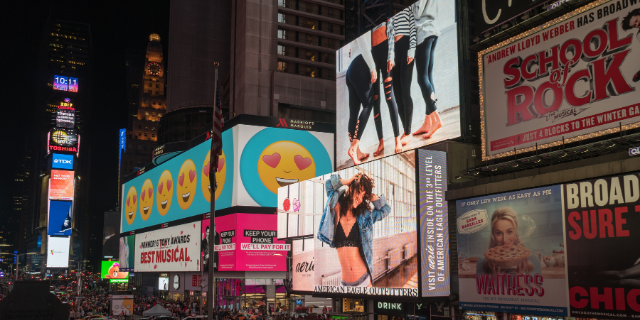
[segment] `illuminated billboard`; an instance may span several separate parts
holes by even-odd
[[[341,169],[376,159],[460,136],[460,96],[458,46],[458,33],[455,1],[438,1],[420,0],[337,51],[336,68],[337,121],[336,126],[336,169]]]
[[[73,201],[59,201],[51,200],[49,203],[48,228],[48,235],[53,236],[71,236],[73,217]]]
[[[281,240],[277,240],[277,214],[250,214],[238,213],[215,218],[216,230],[215,239],[220,243],[215,243],[215,250],[218,257],[218,271],[286,271],[286,258],[290,245]]]
[[[445,193],[447,189],[447,152],[417,149],[418,173],[419,208],[420,243],[421,253],[421,297],[445,297],[450,295],[449,234],[448,215],[448,203],[445,199]]]
[[[74,196],[74,171],[60,170],[55,170],[51,169],[51,174],[49,190],[49,200],[73,200]]]
[[[75,108],[71,107],[63,106],[58,106],[56,113],[56,127],[63,128],[75,128]]]
[[[48,138],[48,147],[49,151],[58,152],[70,152],[75,153],[78,151],[78,147],[79,137],[75,129],[59,128],[54,128],[50,130]]]
[[[78,79],[76,78],[64,76],[56,75],[54,75],[53,89],[61,91],[78,92]]]
[[[70,155],[53,153],[52,156],[52,169],[62,169],[73,170],[73,162],[74,158],[73,155]]]
[[[135,235],[130,235],[126,236],[120,237],[119,242],[119,255],[120,263],[119,268],[123,271],[134,271],[135,251]]]
[[[217,165],[220,170],[216,174],[217,191],[215,191],[216,211],[233,206],[269,207],[275,208],[277,204],[277,193],[279,187],[329,173],[333,171],[333,161],[334,133],[290,129],[296,122],[290,119],[285,128],[238,124],[223,132],[223,151]],[[122,233],[190,216],[203,214],[210,211],[209,161],[210,139],[196,146],[127,182],[123,186]],[[270,121],[274,118],[263,118]]]
[[[298,239],[312,235],[314,244],[294,243],[295,274],[293,287],[306,291],[311,287],[315,294],[336,295],[392,296],[411,298],[419,298],[418,265],[418,241],[416,197],[415,152],[409,152],[361,164],[357,167],[343,170],[279,189],[278,220],[278,237]],[[351,188],[364,190],[364,194],[356,194]]]
[[[129,272],[122,272],[120,269],[120,265],[119,261],[101,261],[101,279],[118,280],[126,280],[124,282],[128,282]],[[124,281],[112,281],[115,282],[122,282]]]
[[[640,127],[640,92],[634,88],[640,77],[640,61],[633,53],[640,50],[640,42],[636,37],[638,28],[629,22],[638,16],[636,3],[620,7],[620,2],[606,1],[597,1],[483,51],[478,54],[480,86],[480,97],[482,137],[482,159],[487,160],[537,150]]]
[[[159,230],[136,234],[135,239],[135,253],[134,268],[135,272],[159,272],[182,271],[200,271],[201,221],[165,228]]]
[[[69,259],[70,237],[57,237],[47,236],[47,268],[67,268]]]

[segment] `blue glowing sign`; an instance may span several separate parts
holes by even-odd
[[[52,160],[52,168],[55,169],[64,169],[73,170],[73,155],[70,155],[53,153]]]

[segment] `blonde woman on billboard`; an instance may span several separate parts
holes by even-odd
[[[366,287],[372,287],[373,245],[373,224],[386,218],[391,211],[391,207],[387,204],[384,196],[379,197],[372,193],[375,186],[372,178],[363,173],[358,173],[349,179],[341,179],[339,175],[335,174],[326,182],[327,200],[320,225],[317,238],[336,250],[341,269],[341,286]]]
[[[391,72],[395,67],[394,74],[394,80],[393,87],[401,122],[403,122],[404,132],[400,139],[403,146],[412,140],[411,130],[413,111],[413,101],[411,95],[411,87],[417,38],[413,13],[412,8],[409,7],[387,20],[388,55],[387,60],[387,72]]]
[[[504,206],[496,209],[493,213],[491,219],[491,233],[489,249],[499,246],[524,246],[520,238],[519,231],[519,220],[517,214],[513,208]],[[496,274],[509,273],[522,274],[527,273],[538,274],[542,274],[541,269],[541,262],[537,256],[534,254],[528,258],[518,262],[515,268],[504,269],[495,265],[494,262],[484,257],[479,258],[477,262],[476,274]]]
[[[343,49],[341,49],[339,54],[342,60],[350,61],[346,76],[346,84],[348,92],[348,102],[350,111],[348,125],[348,132],[351,145],[348,150],[348,154],[355,165],[360,164],[362,160],[368,158],[369,154],[362,153],[359,148],[359,143],[363,132],[370,116],[374,98],[373,87],[377,80],[377,73],[374,62],[366,36],[361,36],[352,42],[348,48],[344,48],[349,56],[343,57]],[[362,111],[359,110],[362,105]]]
[[[435,131],[442,127],[442,122],[437,111],[435,95],[435,87],[432,74],[434,63],[434,55],[436,45],[440,32],[435,25],[435,21],[438,16],[438,0],[420,0],[410,6],[414,15],[415,26],[417,30],[417,45],[415,55],[417,78],[425,104],[426,110],[426,115],[423,124],[413,135],[423,134],[424,139],[429,138],[433,135]]]
[[[373,29],[371,35],[371,51],[375,64],[377,72],[383,82],[384,99],[389,109],[389,115],[392,125],[395,142],[395,146],[394,153],[399,153],[403,151],[399,130],[398,108],[393,87],[393,78],[392,71],[387,70],[387,62],[389,46],[387,36],[387,24],[385,22]],[[374,86],[374,122],[379,142],[378,149],[372,154],[376,157],[382,154],[384,150],[384,143],[380,108],[382,96],[380,93],[380,86],[379,81]]]

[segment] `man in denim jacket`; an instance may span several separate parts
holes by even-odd
[[[320,224],[317,238],[321,241],[328,244],[331,248],[335,248],[334,237],[335,227],[337,223],[333,220],[337,217],[335,210],[341,196],[345,194],[354,180],[360,178],[372,179],[363,174],[358,174],[350,179],[341,179],[339,175],[334,174],[326,182],[327,201]],[[364,213],[357,216],[357,222],[360,232],[360,237],[362,244],[361,249],[365,256],[368,274],[372,281],[373,245],[373,224],[385,218],[390,213],[391,208],[386,202],[384,195],[379,198],[373,193],[369,199],[364,199],[363,201],[369,200],[375,206],[372,211],[369,204]]]

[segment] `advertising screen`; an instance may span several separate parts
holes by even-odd
[[[333,166],[334,134],[330,133],[245,125],[238,125],[233,128],[237,141],[238,147],[236,160],[240,178],[237,184],[237,193],[233,205],[246,206],[277,207],[278,188],[294,183],[332,172]],[[294,126],[291,119],[289,126]]]
[[[542,314],[560,316],[567,316],[567,273],[565,269],[563,217],[561,187],[555,186],[524,190],[457,201],[457,242],[459,264],[460,304],[463,309],[485,311],[507,311],[517,313]]]
[[[129,272],[124,272],[120,269],[120,265],[119,261],[101,261],[101,279],[120,280],[127,280],[123,282],[128,282]],[[115,282],[122,282],[120,281],[112,281]]]
[[[125,315],[133,315],[134,299],[134,295],[112,295],[111,308],[111,316],[120,316],[123,311]]]
[[[202,214],[210,211],[210,205],[211,191],[209,178],[211,138],[160,165],[129,181],[123,185],[123,194],[121,231],[126,232],[186,217]],[[223,150],[218,162],[218,170],[216,174],[217,188],[215,192],[216,206],[217,211],[231,206],[234,168],[233,136],[231,130],[223,131]]]
[[[134,271],[135,251],[135,235],[126,236],[120,237],[119,248],[120,270],[130,272]]]
[[[158,290],[161,291],[165,291],[169,290],[169,278],[167,277],[160,277],[158,281]]]
[[[630,19],[636,16],[640,3],[634,2],[620,6],[621,2],[609,1],[599,1],[595,7],[591,4],[479,53],[479,70],[483,160],[546,148],[614,132],[636,128],[640,119],[639,91],[634,88],[639,78],[640,61],[633,52],[640,51],[640,40],[637,25],[632,28]]]
[[[74,156],[72,155],[53,153],[52,156],[52,169],[62,169],[73,170],[73,164]]]
[[[69,77],[68,80],[68,91],[71,92],[78,92],[78,80],[77,78]]]
[[[58,170],[51,170],[51,174],[49,190],[49,199],[54,200],[73,200],[74,194],[74,171]]]
[[[47,268],[67,268],[68,266],[69,257],[70,237],[55,237],[47,236]]]
[[[314,288],[314,269],[315,265],[314,252],[314,239],[312,238],[307,239],[293,240],[292,247],[292,264],[293,268],[292,273],[292,287],[294,291],[313,292]]]
[[[439,1],[419,0],[380,25],[338,50],[336,58],[337,129],[336,134],[336,166],[338,170],[389,155],[460,136],[460,93],[458,63],[458,42],[455,1]]]
[[[200,271],[201,264],[200,259],[200,247],[201,221],[195,222],[148,232],[136,234],[135,239],[135,255],[134,268],[135,272],[195,271]]]
[[[79,138],[77,133],[75,129],[59,128],[54,128],[50,130],[49,136],[48,147],[50,151],[57,152],[71,152],[76,153],[77,151]]]
[[[59,106],[56,113],[56,127],[65,128],[75,128],[75,109],[72,107]]]
[[[445,193],[447,189],[447,152],[430,150],[418,150],[418,175],[420,234],[422,288],[422,297],[450,296],[449,242],[448,203],[445,199]]]
[[[279,189],[279,235],[290,237],[314,235],[313,256],[312,288],[315,293],[326,294],[413,297],[418,297],[418,244],[416,208],[415,151],[377,160],[283,188]],[[304,259],[307,243],[303,249],[297,244],[294,256]],[[296,284],[294,279],[293,286],[308,287],[307,276],[297,277],[301,283]],[[359,196],[345,185],[365,191]],[[300,266],[309,266],[301,260]],[[356,206],[355,213],[348,209]],[[307,252],[306,262],[311,258]]]
[[[64,91],[68,91],[68,84],[69,80],[68,77],[64,76],[54,75],[53,89],[56,90]]]
[[[53,236],[71,236],[73,216],[73,201],[57,201],[53,200],[49,202],[48,229],[48,235]]]
[[[286,271],[286,254],[291,250],[290,245],[281,240],[277,240],[277,214],[247,214],[237,213],[216,218],[216,236],[220,243],[215,245],[216,252],[219,256],[218,271]]]

